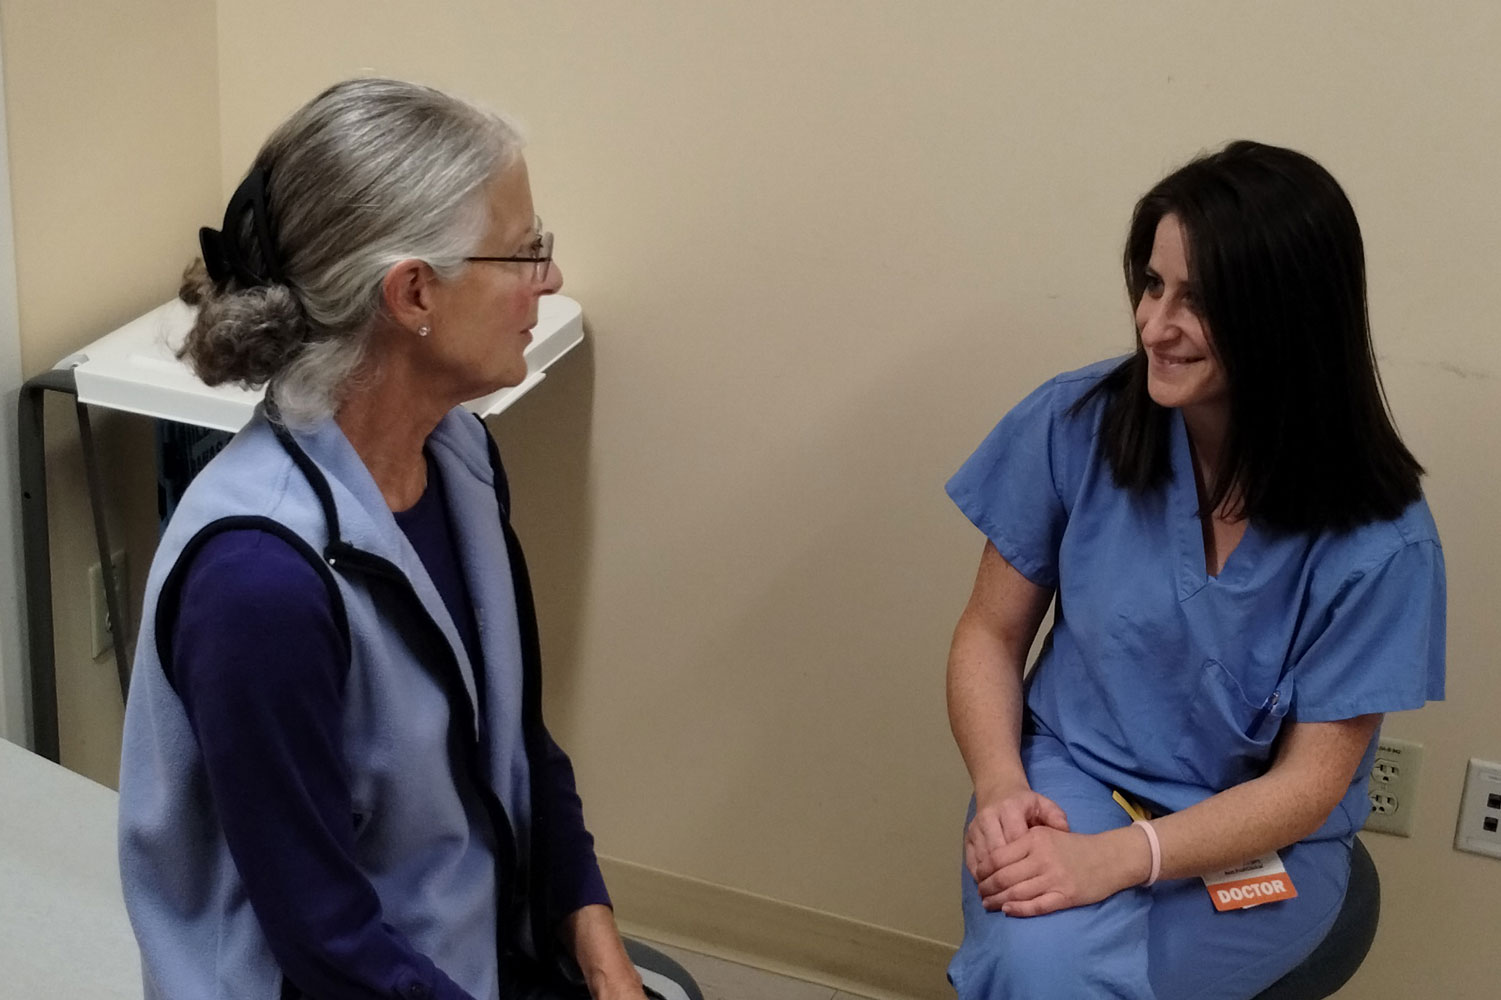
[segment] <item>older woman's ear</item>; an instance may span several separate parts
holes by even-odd
[[[417,259],[406,259],[395,264],[387,272],[381,283],[382,302],[386,313],[398,326],[414,331],[433,326],[434,292],[438,277],[429,264]]]

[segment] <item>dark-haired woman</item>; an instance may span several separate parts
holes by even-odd
[[[222,230],[202,233],[203,263],[188,273],[182,297],[199,308],[183,352],[207,383],[269,384],[265,406],[190,486],[162,538],[150,575],[125,727],[120,790],[120,853],[127,908],[141,946],[146,997],[172,1000],[314,998],[481,1000],[592,995],[595,1000],[643,1000],[643,983],[617,932],[568,761],[541,722],[536,624],[522,555],[510,526],[507,482],[485,427],[458,404],[521,381],[539,300],[563,281],[534,208],[519,135],[503,118],[426,87],[367,78],[336,85],[299,110],[269,138],[230,203]]]
[[[964,941],[949,970],[961,1000],[1046,997],[1251,998],[1299,963],[1323,938],[1344,899],[1352,840],[1370,809],[1364,789],[1383,713],[1416,708],[1443,695],[1445,584],[1439,536],[1419,489],[1420,467],[1392,429],[1377,377],[1366,318],[1363,250],[1354,212],[1335,180],[1313,160],[1290,150],[1241,141],[1170,174],[1137,204],[1124,258],[1138,338],[1133,355],[1055,377],[1015,406],[947,485],[951,498],[987,537],[973,593],[956,629],[947,671],[951,725],[973,781],[975,800],[965,834]],[[1202,877],[1255,860],[1265,877],[1234,903],[1278,900],[1220,912]],[[1056,599],[1053,627],[1025,684],[1022,662],[1048,607]]]

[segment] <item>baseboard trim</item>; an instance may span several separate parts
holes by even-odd
[[[616,907],[617,918],[625,932],[882,1000],[952,1000],[953,992],[944,972],[955,948],[945,943],[622,860],[600,856],[600,863]]]

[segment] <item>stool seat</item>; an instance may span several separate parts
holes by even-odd
[[[638,940],[624,937],[623,941],[627,954],[642,976],[645,993],[653,1000],[705,1000],[701,990],[692,976],[682,965],[660,951]]]
[[[1254,1000],[1321,1000],[1334,994],[1353,976],[1368,952],[1375,936],[1380,913],[1380,890],[1379,877],[1372,858],[1357,837],[1352,846],[1350,875],[1345,899],[1335,921],[1322,941],[1303,962],[1257,996]]]

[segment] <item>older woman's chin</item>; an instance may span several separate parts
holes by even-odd
[[[479,396],[489,395],[500,390],[517,386],[524,382],[528,374],[528,366],[523,358],[517,363],[509,366],[490,380],[489,387],[477,394]]]

